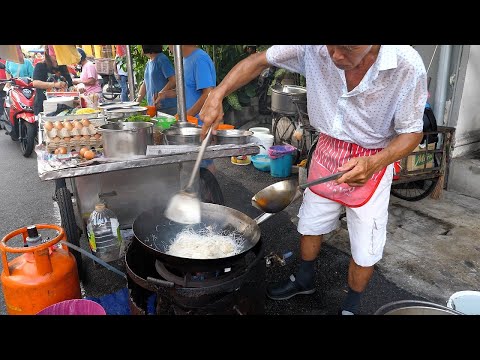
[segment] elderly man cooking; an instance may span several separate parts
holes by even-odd
[[[411,46],[381,45],[280,45],[250,56],[236,65],[216,88],[212,90],[200,113],[204,135],[211,125],[216,126],[223,118],[222,99],[259,75],[265,69],[273,65],[306,76],[308,110],[310,122],[320,133],[309,169],[309,181],[339,171],[347,172],[337,180],[314,186],[306,190],[299,212],[298,230],[301,234],[300,247],[301,262],[298,271],[283,282],[270,285],[267,290],[267,295],[274,300],[285,300],[299,294],[310,294],[314,292],[315,261],[320,251],[323,235],[335,230],[340,224],[339,215],[345,205],[352,256],[348,271],[348,293],[339,311],[340,315],[358,314],[361,295],[367,286],[374,270],[374,266],[382,257],[386,236],[388,209],[394,162],[408,155],[422,140],[423,114],[427,98],[427,83],[425,67],[418,53]]]

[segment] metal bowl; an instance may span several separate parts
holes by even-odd
[[[200,133],[201,135],[201,128],[193,127],[184,127],[180,128],[176,127],[172,127],[164,132],[164,140],[165,144],[170,145],[183,145],[187,144],[194,145],[201,145]]]
[[[246,144],[250,142],[250,138],[253,134],[253,132],[244,130],[234,129],[229,130],[218,130],[216,135],[213,135],[213,143],[218,145],[225,144]]]
[[[146,107],[138,106],[132,106],[130,107],[120,108],[109,110],[105,110],[107,114],[107,117],[112,114],[115,114],[112,116],[116,116],[127,117],[133,115],[146,115],[147,109]]]

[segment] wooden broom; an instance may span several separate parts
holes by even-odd
[[[449,147],[451,143],[452,134],[448,132],[443,135],[443,140],[442,145],[443,149],[441,163],[440,168],[441,174],[435,187],[430,196],[433,199],[438,200],[442,195],[445,183],[445,173],[447,170],[447,158],[450,154]]]

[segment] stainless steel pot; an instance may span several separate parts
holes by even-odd
[[[271,108],[273,112],[275,112],[287,115],[294,115],[298,113],[297,108],[294,101],[298,104],[300,111],[307,113],[307,91],[305,87],[298,86],[294,85],[278,85],[272,88],[271,103]]]
[[[375,315],[465,315],[462,313],[444,306],[433,303],[423,301],[411,300],[401,300],[384,305],[375,312]]]
[[[253,131],[248,131],[236,129],[232,129],[230,130],[218,130],[216,135],[213,135],[213,139],[212,143],[217,145],[226,144],[246,144],[250,142],[250,138],[253,134]]]
[[[136,155],[145,155],[146,153],[147,145],[153,145],[153,124],[149,122],[119,122],[102,125],[97,129],[101,132],[103,140],[104,153],[106,157],[127,159]]]

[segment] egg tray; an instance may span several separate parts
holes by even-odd
[[[83,139],[73,139],[74,136],[83,136],[85,135],[92,136],[98,133],[94,125],[90,124],[88,127],[84,127],[81,129],[76,129],[68,130],[64,128],[60,130],[54,128],[48,131],[44,128],[44,139],[47,146],[48,151],[55,150],[56,148],[64,146],[70,151],[70,149],[78,149],[83,146],[92,147],[98,147],[102,146],[102,139],[97,139],[93,137],[87,140]],[[52,140],[57,136],[61,139],[57,141]],[[71,137],[69,141],[63,140],[67,137]]]
[[[103,144],[101,138],[100,140],[94,139],[90,139],[89,141],[81,140],[72,140],[67,142],[62,140],[57,142],[46,142],[47,151],[50,153],[54,152],[57,148],[61,147],[65,147],[67,150],[67,152],[75,151],[79,151],[83,147],[87,147],[90,149],[94,149],[97,151],[103,151]]]

